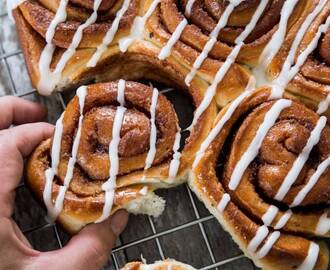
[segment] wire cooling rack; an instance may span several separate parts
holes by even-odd
[[[215,219],[198,200],[186,185],[169,190],[162,190],[156,193],[166,199],[167,206],[162,216],[158,218],[153,218],[145,216],[131,216],[128,226],[117,242],[107,264],[104,269],[118,270],[129,261],[141,259],[141,255],[150,263],[159,259],[173,258],[192,265],[197,268],[205,270],[210,269],[255,269],[253,263],[244,257],[239,249],[228,234],[223,230]],[[31,86],[22,54],[17,39],[15,28],[6,11],[4,0],[0,0],[0,95],[12,95],[39,102],[47,106],[49,111],[48,122],[55,123],[74,93],[57,94],[51,97],[41,97]],[[45,219],[46,212],[33,198],[24,184],[24,178],[17,188],[17,192],[14,215],[13,217],[34,248],[43,251],[53,250],[64,246],[70,238],[57,225],[49,224]],[[192,113],[192,108],[187,116],[187,99],[171,88],[165,88],[161,90],[174,104],[180,119],[184,119],[188,126]]]

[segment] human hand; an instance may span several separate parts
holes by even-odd
[[[118,235],[120,234],[126,225],[128,218],[127,212],[123,211],[119,211],[111,218],[99,224],[92,224],[87,226],[71,239],[65,247],[59,250],[47,252],[40,252],[33,249],[26,238],[12,218],[15,196],[15,189],[21,180],[24,164],[24,160],[42,140],[51,137],[54,129],[52,125],[46,123],[38,122],[43,120],[46,114],[46,109],[35,103],[14,97],[1,97],[0,100],[0,208],[0,269],[68,269],[91,270],[100,268],[107,262],[112,248]],[[18,125],[13,127],[10,125]]]

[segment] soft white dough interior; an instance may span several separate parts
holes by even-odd
[[[149,192],[149,193],[127,203],[124,207],[127,211],[133,214],[144,214],[152,216],[157,217],[161,215],[165,208],[165,203],[166,203],[164,199],[158,196],[153,192]]]

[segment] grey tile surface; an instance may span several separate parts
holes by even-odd
[[[117,243],[114,254],[109,256],[109,261],[104,268],[113,270],[121,267],[128,261],[141,259],[141,255],[150,262],[168,257],[177,259],[190,264],[198,268],[206,267],[218,262],[223,262],[217,269],[254,269],[253,265],[248,259],[238,257],[241,253],[236,245],[200,202],[192,194],[197,210],[196,214],[185,185],[173,189],[158,191],[158,194],[166,199],[167,205],[165,212],[158,218],[151,219],[155,232],[151,226],[150,221],[147,216],[131,216],[129,224]],[[63,110],[62,100],[66,103],[74,96],[73,92],[47,97],[42,97],[33,92],[22,55],[20,51],[14,26],[5,13],[4,0],[0,0],[0,95],[23,95],[23,98],[41,103],[48,108],[49,112],[47,121],[54,124]],[[57,249],[69,241],[70,237],[60,229],[48,224],[45,219],[45,211],[35,200],[29,191],[23,186],[17,190],[14,218],[21,229],[26,232],[26,236],[36,250],[46,251]],[[187,127],[191,121],[193,110],[189,98],[180,92],[173,91],[165,94],[173,104],[178,114],[182,128]],[[216,259],[213,261],[208,249],[208,243]],[[204,222],[197,222],[197,215],[203,218]],[[200,228],[205,229],[206,241]],[[155,238],[155,233],[160,235]],[[227,260],[234,257],[233,261]]]

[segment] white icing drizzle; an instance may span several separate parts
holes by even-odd
[[[67,167],[67,171],[64,180],[64,184],[60,188],[60,190],[55,202],[54,213],[54,219],[60,214],[63,208],[63,204],[66,192],[69,187],[71,181],[73,176],[74,167],[75,165],[80,141],[82,124],[83,118],[83,112],[85,100],[87,93],[87,88],[86,86],[82,86],[77,89],[77,91],[76,95],[78,96],[80,109],[80,115],[78,123],[78,128],[73,143],[71,156],[68,163]]]
[[[127,10],[130,4],[130,0],[124,0],[122,7],[117,11],[115,19],[114,19],[110,28],[107,32],[103,39],[102,43],[97,47],[97,49],[87,64],[87,67],[95,67],[97,63],[102,55],[106,50],[108,46],[113,40],[118,30],[119,25],[120,21]]]
[[[319,179],[321,176],[330,165],[330,155],[329,157],[319,164],[316,170],[313,174],[308,181],[308,182],[299,192],[294,199],[290,207],[298,206],[304,200],[307,195],[317,183]]]
[[[273,231],[268,237],[265,243],[256,254],[256,256],[259,260],[260,259],[266,256],[269,252],[273,246],[279,238],[280,236],[280,232],[278,231]]]
[[[294,66],[291,67],[291,63],[293,62],[294,58],[294,52],[291,50],[295,47],[293,45],[290,50],[289,54],[285,62],[279,75],[273,82],[271,98],[277,98],[282,97],[284,90],[287,85],[299,71],[301,67],[305,62],[307,58],[315,49],[322,34],[326,31],[330,24],[330,16],[329,16],[324,24],[320,25],[316,34],[312,40],[308,45],[304,51],[299,55],[296,62]],[[295,45],[296,38],[294,41],[294,45]],[[298,37],[299,31],[297,35]],[[298,47],[299,43],[297,46]]]
[[[102,190],[116,189],[116,180],[119,169],[119,163],[118,148],[120,141],[120,133],[123,120],[126,109],[124,106],[124,102],[125,80],[118,80],[117,93],[117,100],[121,106],[118,106],[115,114],[112,132],[112,138],[109,145],[109,161],[110,163],[109,178],[102,186]]]
[[[139,190],[139,194],[143,195],[144,197],[146,195],[148,191],[148,187],[146,186],[145,186]]]
[[[175,140],[173,146],[173,157],[170,163],[169,170],[168,180],[171,184],[172,183],[177,175],[178,170],[179,170],[180,163],[180,159],[182,154],[179,152],[181,136],[181,130],[179,126],[178,125],[177,130],[178,130],[175,136]]]
[[[228,193],[224,193],[222,197],[217,206],[217,210],[221,213],[225,212],[224,211],[231,199],[230,195]]]
[[[54,210],[53,209],[51,220],[56,220],[56,219],[61,212],[63,208],[63,204],[65,197],[66,192],[68,188],[67,186],[60,186],[59,188],[59,192],[55,201]]]
[[[77,89],[77,91],[76,95],[78,96],[80,109],[80,115],[79,119],[77,132],[73,143],[72,150],[72,155],[69,161],[66,175],[64,181],[64,186],[68,187],[72,178],[73,174],[74,164],[75,166],[77,154],[80,141],[82,124],[83,118],[83,112],[85,100],[87,93],[87,88],[86,86],[82,86]]]
[[[296,180],[309,156],[310,153],[313,148],[319,141],[321,133],[325,126],[327,121],[327,119],[325,116],[321,116],[318,121],[316,125],[312,131],[308,140],[305,146],[302,151],[294,162],[292,167],[286,176],[281,185],[274,198],[277,200],[282,201],[285,196],[288,192],[291,187]]]
[[[188,0],[187,5],[186,3],[185,14],[187,17],[190,17],[191,13],[192,7],[196,0]]]
[[[276,206],[272,205],[270,205],[265,213],[262,217],[262,222],[263,220],[264,225],[270,226],[277,214],[279,210]]]
[[[298,1],[299,0],[289,0],[285,1],[281,10],[281,15],[279,25],[277,31],[273,34],[271,39],[265,47],[261,55],[259,60],[259,64],[265,67],[270,63],[279,50],[284,40],[287,28],[287,26],[288,20],[294,9]]]
[[[126,109],[125,107],[119,106],[116,111],[113,127],[112,134],[112,138],[109,146],[109,150],[110,170],[110,176],[108,180],[102,185],[102,190],[107,190],[116,188],[116,183],[115,183],[119,168],[118,146],[120,141],[120,132],[122,123]]]
[[[206,109],[207,109],[212,101],[215,94],[216,94],[217,86],[222,80],[233,63],[234,63],[237,56],[243,44],[242,42],[241,42],[233,48],[233,49],[225,61],[218,70],[212,83],[207,89],[205,93],[204,97],[201,103],[197,108],[195,111],[194,117],[192,123],[187,129],[191,131],[193,127]]]
[[[177,26],[175,30],[172,34],[170,38],[167,42],[166,44],[161,50],[158,56],[159,59],[162,60],[166,59],[170,54],[173,46],[179,39],[184,29],[188,23],[186,19],[184,18]]]
[[[55,49],[55,45],[51,43],[55,34],[55,30],[57,25],[65,21],[67,16],[66,9],[67,3],[68,5],[68,0],[61,0],[58,8],[54,17],[49,26],[47,30],[45,39],[47,44],[46,45],[41,53],[38,65],[39,69],[40,77],[38,84],[38,88],[41,93],[48,96],[55,86],[54,82],[58,81],[59,79],[58,75],[56,75],[50,70],[50,66],[53,56]]]
[[[48,217],[53,221],[54,221],[56,216],[54,213],[54,207],[52,201],[52,185],[54,177],[57,174],[59,162],[60,160],[61,142],[63,130],[63,120],[64,114],[63,112],[61,116],[57,121],[55,127],[54,137],[53,139],[51,153],[51,167],[46,170],[45,173],[45,178],[46,180],[44,189],[43,194],[43,199],[45,204],[48,211]]]
[[[319,13],[320,13],[327,2],[327,0],[320,0],[313,11],[307,16],[303,23],[300,27],[295,37],[291,47],[289,53],[283,66],[283,67],[288,66],[288,69],[293,63],[295,54],[296,54],[297,49],[309,27]]]
[[[57,173],[59,163],[60,159],[61,143],[62,136],[63,130],[63,125],[64,111],[57,121],[55,127],[55,131],[53,140],[52,145],[51,156],[52,168],[55,174]]]
[[[311,242],[309,247],[308,254],[304,261],[303,262],[297,269],[298,270],[309,270],[314,269],[315,264],[316,264],[319,252],[319,245],[313,242]]]
[[[105,203],[103,209],[102,215],[94,223],[99,223],[105,220],[110,216],[114,199],[116,186],[116,181],[119,170],[119,163],[118,148],[120,140],[120,133],[126,109],[124,106],[124,101],[125,81],[121,79],[118,81],[117,92],[117,101],[121,104],[117,108],[114,119],[113,127],[112,132],[112,138],[109,145],[109,164],[110,162],[109,178],[102,186],[102,188],[105,192]]]
[[[140,256],[141,258],[141,260],[143,264],[147,264],[147,260],[144,258],[142,252]]]
[[[258,228],[257,232],[254,237],[249,243],[247,248],[250,253],[255,253],[255,252],[262,242],[268,236],[269,232],[267,226],[263,225]]]
[[[245,91],[232,101],[229,106],[225,113],[217,123],[215,126],[208,135],[207,137],[202,143],[199,150],[197,151],[195,159],[193,163],[193,168],[195,168],[196,167],[203,156],[206,150],[212,142],[218,135],[222,129],[223,127],[232,116],[235,111],[237,108],[245,98],[251,94],[255,86],[255,80],[253,76],[251,76],[248,84],[246,87]]]
[[[102,0],[94,0],[93,12],[89,18],[85,22],[79,26],[72,39],[72,41],[69,46],[62,55],[53,72],[50,69],[50,65],[55,48],[55,45],[51,44],[51,39],[53,38],[57,24],[66,20],[66,13],[65,9],[68,1],[62,4],[62,0],[55,17],[47,31],[46,38],[47,44],[42,53],[39,62],[40,80],[38,84],[38,88],[46,95],[51,93],[61,79],[61,74],[63,70],[67,63],[74,54],[82,39],[84,29],[96,22],[97,16],[97,12]],[[58,14],[59,19],[56,20],[57,14]],[[41,69],[45,67],[45,70]]]
[[[259,127],[255,136],[245,152],[244,153],[241,158],[237,163],[234,169],[228,186],[231,190],[235,190],[239,184],[244,173],[246,169],[252,161],[257,155],[261,146],[262,142],[270,128],[275,124],[275,122],[282,111],[284,109],[292,105],[292,101],[284,99],[279,99],[281,100],[277,100],[271,108],[265,115],[263,123]]]
[[[43,192],[43,200],[47,209],[48,213],[48,217],[53,221],[54,220],[52,217],[53,208],[52,197],[52,187],[54,176],[55,176],[54,171],[52,168],[48,168],[45,172],[45,184]]]
[[[251,33],[267,5],[269,0],[261,1],[252,17],[250,22],[246,26],[243,32],[236,38],[235,42],[235,46],[225,61],[218,70],[216,74],[214,79],[211,84],[207,89],[203,99],[201,103],[195,111],[194,117],[192,123],[187,129],[191,131],[193,127],[197,122],[200,117],[203,113],[208,107],[212,101],[215,94],[216,94],[216,90],[218,85],[222,80],[233,63],[234,63],[239,52],[244,43],[245,38]]]
[[[330,229],[330,218],[328,218],[328,211],[326,211],[320,218],[316,227],[315,232],[316,234],[320,235],[324,235],[328,233]]]
[[[118,81],[117,92],[117,101],[119,102],[120,106],[124,106],[125,104],[125,84],[126,84],[125,80],[121,79]]]
[[[326,98],[319,103],[317,113],[320,114],[324,113],[329,107],[330,101],[330,86],[326,86],[326,90],[328,91],[328,94]]]
[[[154,11],[160,2],[160,0],[153,0],[153,1],[150,6],[146,13],[141,17],[142,16],[137,16],[134,20],[131,30],[130,35],[119,40],[119,48],[121,52],[126,52],[128,48],[134,41],[142,38],[143,36],[144,26],[147,20],[151,15]]]
[[[260,259],[266,256],[280,236],[280,232],[276,231],[275,231],[270,234],[266,226],[270,226],[279,211],[279,210],[276,206],[272,205],[270,205],[264,215],[262,216],[263,226],[259,227],[259,228],[254,238],[249,242],[248,249],[249,251],[254,253],[260,245],[264,239],[268,236],[268,237],[265,243],[256,254],[256,258]]]
[[[260,245],[266,238],[268,236],[267,240],[266,240],[264,245],[256,253],[256,258],[260,259],[266,256],[269,252],[280,236],[280,231],[275,231],[270,234],[266,226],[270,226],[279,211],[277,207],[273,205],[270,205],[266,212],[262,217],[263,222],[264,222],[263,226],[259,227],[259,228],[254,238],[249,242],[248,249],[250,252],[254,253]],[[288,210],[280,219],[277,223],[274,228],[279,229],[283,227],[288,221],[292,214],[291,210]]]
[[[274,229],[278,230],[279,229],[283,228],[291,217],[292,216],[292,212],[290,209],[286,211],[281,217],[274,227]]]
[[[269,0],[265,0],[261,1],[251,19],[251,20],[246,26],[243,32],[236,38],[235,43],[236,44],[238,44],[244,41],[253,30],[255,27],[259,19],[262,15],[264,11],[268,4]]]
[[[299,45],[312,22],[313,22],[315,18],[320,12],[326,3],[326,0],[321,0],[316,6],[314,10],[308,15],[299,29],[295,37],[287,57],[282,68],[282,70],[284,69],[283,73],[287,73],[293,64],[295,55]],[[252,70],[254,75],[258,78],[258,86],[263,85],[269,85],[268,79],[266,77],[265,71],[266,65],[270,63],[277,51],[274,55],[271,50],[277,48],[277,46],[281,46],[283,42],[278,42],[278,40],[274,38],[275,34],[271,41],[272,45],[267,45],[264,50],[259,59],[260,65]],[[286,1],[284,5],[290,5],[289,1]],[[272,48],[265,49],[269,46]],[[284,20],[282,17],[282,15],[280,20]],[[280,29],[276,30],[280,32]],[[281,13],[284,10],[282,9]],[[264,51],[267,50],[268,52]]]
[[[298,1],[299,0],[287,0],[283,5],[281,11],[281,15],[279,25],[277,30],[272,36],[271,40],[267,44],[263,50],[259,58],[259,65],[251,70],[253,74],[257,79],[258,86],[265,85],[269,85],[267,77],[265,73],[267,67],[273,59],[281,47],[284,40],[287,29],[288,20],[294,9]]]
[[[268,236],[268,237],[265,243],[256,254],[256,258],[260,259],[266,256],[269,252],[280,236],[280,231],[275,231],[268,235],[268,228],[266,231],[267,226],[270,226],[279,211],[279,210],[276,206],[270,205],[265,213],[262,218],[264,225],[259,228],[255,237],[251,240],[249,244],[250,248],[249,252],[255,252],[260,245],[263,240]],[[285,213],[276,224],[274,228],[275,230],[280,229],[285,226],[285,225],[292,215],[292,211],[288,209]]]
[[[197,71],[201,66],[204,61],[214,46],[216,42],[220,32],[227,23],[228,19],[235,7],[237,5],[242,2],[242,0],[240,1],[235,1],[238,3],[233,3],[233,1],[230,2],[221,16],[216,26],[212,31],[210,34],[209,38],[202,51],[196,59],[194,63],[192,68],[185,78],[185,84],[189,86]]]
[[[107,219],[110,216],[112,208],[115,195],[115,189],[112,189],[105,191],[105,201],[102,214],[95,222],[96,223],[100,223]]]
[[[102,0],[94,0],[93,12],[89,18],[82,24],[79,26],[72,39],[71,43],[67,49],[61,57],[56,67],[55,72],[56,73],[61,73],[63,70],[66,64],[76,51],[76,50],[80,43],[82,39],[84,29],[93,24],[97,19],[97,12]]]
[[[156,110],[158,99],[159,91],[155,88],[153,88],[153,92],[152,97],[150,108],[150,122],[151,126],[150,137],[150,145],[148,153],[146,158],[144,171],[150,168],[154,160],[156,153],[157,130],[155,123],[156,114]]]

